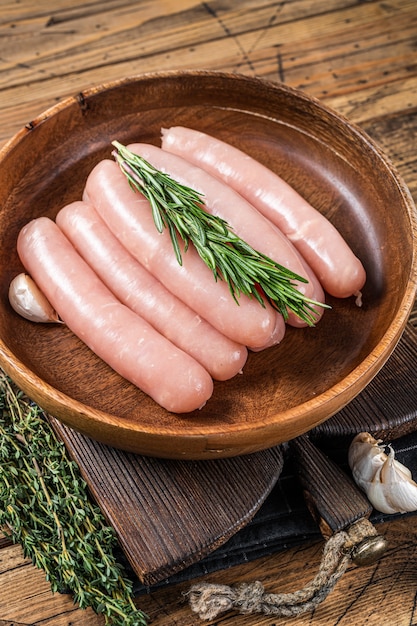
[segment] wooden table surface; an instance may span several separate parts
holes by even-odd
[[[368,132],[390,156],[417,201],[417,2],[413,0],[362,1],[358,0],[231,0],[199,2],[195,0],[20,0],[0,0],[0,145],[49,106],[88,87],[120,77],[150,71],[186,68],[220,69],[285,82],[319,98]],[[313,612],[297,618],[282,619],[224,614],[215,624],[243,626],[301,625],[330,626],[417,625],[417,525],[415,517],[389,522],[378,528],[388,538],[389,550],[377,564],[360,569],[352,565],[327,599]],[[23,558],[21,548],[2,542],[0,552],[0,626],[39,624],[46,626],[99,626],[104,621],[91,611],[81,611],[68,596],[51,593],[42,573]],[[271,593],[297,590],[314,576],[321,560],[322,540],[207,576],[207,581],[231,584],[259,579]],[[153,626],[193,626],[202,622],[190,610],[183,596],[191,584],[184,583],[137,598],[138,606],[150,616]]]

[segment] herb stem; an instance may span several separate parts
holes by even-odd
[[[63,443],[57,439],[44,413],[18,390],[6,375],[0,372],[0,525],[13,541],[21,544],[25,555],[39,568],[43,569],[53,591],[70,591],[81,608],[91,607],[96,613],[104,614],[106,625],[121,626],[147,626],[146,616],[133,604],[132,584],[125,576],[113,553],[116,541],[113,529],[107,525],[99,509],[90,499],[87,487],[75,463],[68,459]]]
[[[168,228],[178,264],[182,264],[180,240],[184,243],[184,253],[190,244],[194,245],[200,257],[212,272],[215,280],[224,280],[227,284],[232,296],[238,305],[241,294],[254,298],[263,306],[268,302],[284,316],[287,320],[290,311],[309,325],[313,326],[318,315],[316,307],[329,308],[329,306],[311,299],[302,294],[297,287],[296,281],[306,283],[306,279],[293,272],[252,247],[235,234],[227,222],[218,216],[209,214],[204,208],[204,196],[192,189],[176,181],[168,175],[158,170],[143,158],[129,150],[117,141],[113,141],[114,150],[113,155],[133,190],[142,193],[149,201],[155,226],[159,233]]]

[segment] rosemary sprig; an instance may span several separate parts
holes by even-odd
[[[265,299],[287,319],[290,310],[310,326],[314,325],[317,315],[314,306],[329,308],[326,304],[309,299],[298,290],[294,281],[307,282],[305,278],[298,275],[253,248],[233,232],[226,221],[205,211],[203,195],[188,187],[181,184],[168,175],[158,170],[143,158],[133,153],[116,140],[111,143],[116,149],[112,154],[134,190],[140,192],[149,200],[156,228],[160,232],[168,228],[178,263],[182,265],[182,259],[179,238],[184,242],[184,252],[192,242],[205,264],[212,270],[215,279],[225,280],[237,305],[240,293],[254,298],[265,307]]]
[[[44,570],[52,591],[72,592],[74,601],[83,609],[90,607],[98,614],[104,614],[106,624],[116,626],[146,626],[146,616],[134,606],[132,594],[132,584],[124,575],[122,566],[118,564],[113,554],[116,538],[113,529],[107,525],[99,508],[90,499],[86,485],[75,462],[68,459],[64,445],[57,438],[41,409],[29,401],[0,370],[0,524],[5,534],[22,546],[25,556],[31,558],[35,565]]]

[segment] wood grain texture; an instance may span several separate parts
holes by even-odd
[[[417,330],[410,321],[406,328],[402,337],[393,354],[381,371],[357,397],[333,417],[313,430],[311,434],[312,438],[317,441],[332,441],[336,445],[350,441],[358,432],[363,431],[371,433],[377,439],[389,441],[415,431],[417,426],[417,419],[416,400],[414,396],[416,382],[414,374],[417,366]]]
[[[0,144],[47,108],[66,96],[75,94],[105,80],[155,69],[201,68],[229,70],[270,78],[304,89],[363,127],[388,154],[417,200],[417,156],[414,139],[417,135],[416,3],[412,0],[356,2],[352,0],[300,0],[296,2],[190,2],[179,0],[82,2],[57,0],[53,5],[42,0],[0,1]],[[364,569],[350,568],[331,595],[315,612],[295,619],[277,620],[255,616],[226,615],[216,622],[232,626],[282,626],[352,626],[408,626],[417,623],[415,603],[417,542],[415,517],[406,517],[378,528],[388,539],[390,549],[379,563]],[[39,624],[50,626],[102,626],[103,620],[88,611],[80,611],[67,596],[51,595],[42,573],[24,559],[18,546],[7,546],[0,548],[0,626]],[[209,581],[231,584],[259,579],[270,592],[292,591],[312,578],[317,571],[323,543],[319,541],[208,576]],[[189,610],[183,594],[190,586],[186,583],[137,598],[138,605],[151,616],[153,626],[197,626],[200,622]],[[417,314],[415,309],[409,321],[416,326]]]
[[[346,530],[357,521],[369,517],[372,511],[372,507],[367,499],[357,487],[352,479],[324,454],[320,449],[315,447],[306,434],[291,441],[290,446],[295,458],[297,470],[304,493],[307,505],[322,534],[325,539],[342,530]]]
[[[403,96],[411,107],[417,86],[414,43],[415,39],[416,13],[414,0],[406,1],[355,3],[348,0],[269,3],[252,0],[237,4],[231,0],[221,4],[182,0],[178,2],[131,2],[119,1],[82,3],[59,0],[53,10],[44,2],[2,3],[1,31],[3,52],[0,79],[2,91],[2,125],[0,137],[3,141],[57,100],[102,82],[145,71],[185,68],[222,69],[279,80],[303,89],[327,102],[356,121],[364,121],[376,115],[402,109]]]
[[[283,464],[283,453],[279,447],[243,457],[200,462],[172,461],[129,454],[99,444],[79,434],[52,418],[52,425],[67,446],[70,453],[79,466],[92,494],[116,532],[120,544],[135,573],[144,584],[153,585],[199,560],[221,545],[248,522],[255,514],[280,476]]]
[[[0,281],[0,362],[7,373],[33,400],[71,427],[106,444],[149,456],[203,460],[256,452],[292,439],[327,419],[359,393],[386,362],[401,335],[414,302],[417,272],[417,218],[413,201],[401,179],[376,144],[357,128],[306,94],[286,86],[228,73],[194,71],[148,75],[107,84],[60,103],[15,137],[1,159],[0,261],[5,269]],[[362,307],[355,306],[355,299],[325,297],[331,308],[313,329],[287,327],[284,339],[275,347],[249,355],[242,374],[215,384],[213,395],[202,408],[181,416],[165,410],[107,366],[66,328],[52,325],[42,328],[19,317],[10,307],[7,294],[10,282],[22,269],[15,247],[19,229],[31,219],[45,215],[53,219],[64,204],[82,197],[85,180],[95,163],[109,154],[112,137],[126,144],[140,137],[144,141],[158,144],[161,127],[180,124],[199,129],[229,141],[277,172],[334,224],[364,265],[367,274]],[[239,307],[235,307],[235,324],[241,324]]]
[[[70,429],[52,417],[53,427],[65,443],[70,454],[79,465],[93,495],[116,532],[120,543],[134,571],[143,583],[151,585],[164,579],[202,558],[221,545],[252,518],[280,476],[283,463],[283,454],[279,447],[247,456],[209,461],[191,462],[150,458],[126,453],[98,443]],[[408,323],[403,336],[388,363],[362,393],[331,419],[311,432],[310,439],[335,447],[346,446],[357,432],[366,431],[387,441],[416,430],[416,400],[414,374],[417,360],[417,329]],[[305,437],[299,437],[292,442],[291,448],[295,454],[306,501],[324,537],[346,528],[359,519],[370,516],[372,507],[350,478],[325,456]]]
[[[135,602],[150,618],[151,626],[198,626],[198,624],[234,626],[322,626],[365,626],[409,626],[415,623],[417,616],[415,604],[415,582],[417,574],[417,528],[407,517],[388,524],[377,526],[377,530],[388,540],[389,549],[377,564],[360,569],[352,565],[326,600],[315,611],[296,618],[277,619],[256,615],[241,616],[234,613],[226,614],[213,622],[201,622],[190,610],[185,596],[191,584],[203,580],[215,583],[232,585],[242,582],[261,581],[269,593],[293,592],[311,580],[317,571],[321,560],[323,542],[306,543],[300,546],[198,579],[137,597]],[[0,573],[0,626],[45,626],[103,626],[104,620],[89,610],[83,611],[76,607],[69,596],[50,593],[41,571],[36,569],[23,557],[19,546],[10,546],[1,550],[2,559]]]

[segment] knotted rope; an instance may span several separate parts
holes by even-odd
[[[353,549],[366,538],[377,535],[377,531],[368,520],[363,519],[353,524],[349,529],[337,532],[328,539],[324,547],[322,558],[318,573],[305,587],[295,592],[276,594],[265,593],[264,587],[261,582],[243,583],[235,587],[218,584],[203,583],[192,586],[188,594],[191,609],[202,619],[213,620],[222,613],[233,610],[243,614],[264,613],[262,614],[284,617],[296,616],[313,609],[325,599],[332,590],[351,562]]]

